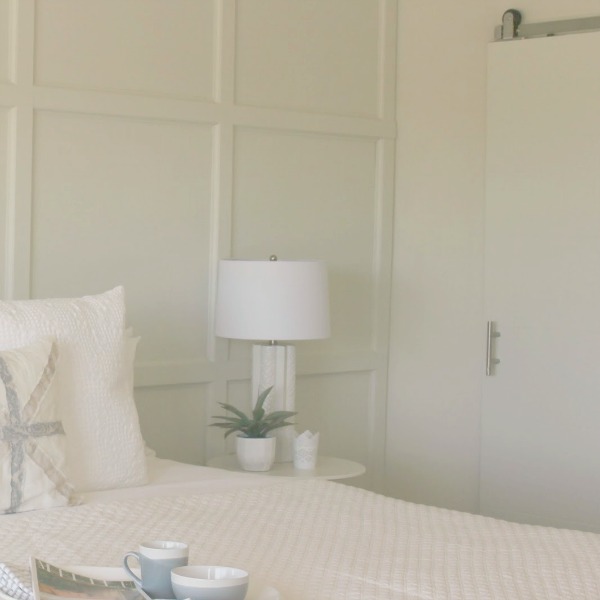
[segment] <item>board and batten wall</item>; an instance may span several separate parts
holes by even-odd
[[[1,283],[4,298],[74,296],[97,293],[122,283],[127,293],[128,322],[141,338],[136,361],[136,395],[144,437],[160,456],[198,463],[227,449],[220,432],[207,425],[223,399],[249,408],[250,343],[215,339],[211,315],[219,257],[265,259],[274,252],[282,259],[321,258],[329,266],[333,336],[328,340],[298,343],[297,409],[299,427],[320,430],[323,452],[365,462],[369,472],[357,483],[382,489],[390,306],[395,149],[396,0],[11,0],[0,0],[0,173]]]
[[[500,24],[503,12],[512,7],[521,11],[526,22],[539,22],[600,15],[600,0],[521,0],[513,5],[501,0],[482,1],[399,0],[397,101],[398,135],[397,147],[392,306],[386,453],[386,480],[388,493],[411,501],[479,512],[480,405],[485,364],[485,326],[483,308],[483,227],[485,184],[486,54],[495,26]]]

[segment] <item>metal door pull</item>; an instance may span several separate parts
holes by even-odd
[[[499,363],[501,361],[493,356],[493,339],[499,337],[500,337],[500,333],[495,330],[495,321],[487,321],[487,341],[486,364],[486,376],[490,376],[493,375],[493,367]]]

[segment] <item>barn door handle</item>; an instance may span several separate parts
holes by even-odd
[[[501,361],[494,357],[493,354],[494,347],[493,342],[494,338],[500,337],[500,333],[495,330],[495,321],[487,321],[487,340],[486,363],[486,376],[490,376],[493,375],[493,367]]]

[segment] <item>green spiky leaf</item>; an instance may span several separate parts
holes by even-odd
[[[262,409],[266,399],[272,390],[274,386],[270,386],[270,387],[264,390],[258,397],[256,404],[256,408],[261,409]]]
[[[239,417],[241,419],[245,421],[250,421],[249,417],[239,409],[236,407],[232,405],[224,403],[220,403],[220,404],[224,409],[233,413]]]
[[[242,410],[230,404],[224,403],[219,403],[224,410],[233,414],[213,416],[215,422],[210,425],[225,429],[225,437],[229,436],[231,433],[238,432],[246,437],[253,438],[265,438],[270,431],[294,424],[286,420],[298,414],[296,412],[288,411],[275,411],[268,413],[264,410],[264,405],[273,388],[272,386],[263,391],[258,397],[256,404],[250,415],[245,414]]]

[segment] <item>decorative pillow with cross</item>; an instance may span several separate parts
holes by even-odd
[[[59,416],[59,396],[57,387],[56,368],[58,360],[58,350],[53,338],[42,338],[25,347],[0,352],[0,512],[11,513],[69,504],[72,488],[65,475],[66,449],[66,438]]]

